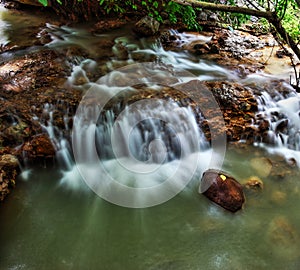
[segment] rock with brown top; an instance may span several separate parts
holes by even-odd
[[[201,182],[199,190],[200,194],[201,192],[205,196],[210,200],[219,205],[225,209],[230,211],[235,212],[241,209],[245,201],[245,197],[243,192],[242,185],[238,182],[231,176],[221,171],[213,170],[211,169],[204,172]]]
[[[42,134],[35,136],[31,141],[24,143],[21,149],[23,155],[30,160],[33,160],[43,158],[50,158],[54,157],[55,153],[55,150],[53,145],[49,137],[45,134]]]

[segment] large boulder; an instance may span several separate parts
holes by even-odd
[[[138,35],[142,37],[145,37],[152,36],[158,33],[159,29],[160,23],[153,18],[149,16],[146,16],[144,17],[136,23],[133,29],[134,32]]]
[[[205,196],[210,200],[219,205],[225,209],[230,211],[235,212],[241,209],[245,201],[245,197],[243,191],[242,185],[238,182],[231,176],[221,171],[211,169],[206,171],[205,171],[202,177],[200,186],[199,191],[201,193]]]

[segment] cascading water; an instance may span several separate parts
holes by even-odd
[[[96,122],[83,124],[78,132],[76,125],[73,130],[76,135],[73,144],[77,145],[87,168],[95,161],[96,154],[108,166],[113,178],[122,178],[121,182],[132,186],[143,187],[160,183],[175,173],[180,159],[186,164],[180,168],[177,179],[174,178],[175,185],[181,185],[182,179],[191,177],[189,173],[184,177],[185,171],[195,172],[201,164],[201,170],[195,175],[199,178],[202,172],[210,166],[215,166],[211,164],[212,152],[203,133],[196,123],[196,118],[202,116],[196,113],[190,108],[184,108],[174,100],[165,101],[152,99],[133,106],[124,106],[120,116],[110,109],[100,115]],[[146,44],[142,39],[139,44],[127,37],[117,37],[112,50],[115,56],[103,65],[108,70],[113,70],[106,78],[104,85],[101,79],[96,82],[90,81],[87,74],[97,68],[97,63],[89,59],[85,59],[74,65],[72,74],[67,81],[69,87],[85,92],[92,88],[98,88],[100,96],[110,96],[130,90],[126,84],[130,83],[129,76],[141,83],[146,84],[155,91],[159,91],[160,87],[157,82],[164,84],[168,83],[172,86],[195,79],[202,80],[227,77],[236,78],[231,72],[219,66],[203,61],[189,58],[185,53],[165,51],[159,43]],[[45,127],[50,137],[54,142],[58,151],[59,158],[67,170],[62,180],[63,185],[79,187],[80,180],[76,181],[72,178],[68,178],[70,167],[75,171],[71,174],[76,176],[76,166],[69,166],[74,162],[67,139],[63,134],[53,132],[54,128],[51,122],[51,112],[48,123]],[[165,72],[160,69],[152,71],[151,76],[143,74],[138,69],[136,74],[129,74],[114,68],[134,64],[137,54],[141,56],[146,61],[155,55],[156,61],[163,65],[176,67],[177,74],[172,75],[169,71]],[[47,45],[53,48],[72,44],[83,46],[82,39],[76,37],[82,33],[71,28],[65,27],[61,29],[47,24],[50,35],[53,41]],[[140,167],[138,172],[136,168],[131,172],[125,172],[124,167],[128,166],[132,169],[133,163],[135,168]],[[90,113],[91,107],[82,112],[83,118]],[[145,181],[145,172],[153,172],[154,175],[148,174],[148,185]],[[201,158],[200,165],[190,161],[199,159],[199,154]],[[192,35],[185,34],[184,39],[191,39]],[[194,73],[183,72],[179,70],[188,70]],[[95,146],[97,154],[91,149]],[[96,109],[92,114],[99,113]],[[106,38],[100,35],[98,39]],[[95,182],[89,184],[94,187]],[[126,57],[119,57],[124,55],[125,50]],[[83,170],[81,161],[79,165]],[[77,174],[77,179],[82,178]],[[95,144],[89,143],[95,140]]]
[[[101,114],[95,127],[91,129],[96,135],[95,145],[87,146],[82,143],[82,152],[92,153],[89,147],[96,147],[98,156],[104,160],[114,160],[116,153],[118,158],[130,158],[131,162],[158,163],[167,164],[181,157],[198,152],[198,146],[202,151],[209,148],[203,132],[196,127],[195,120],[196,115],[189,109],[178,106],[175,102],[161,105],[159,101],[153,103],[151,108],[146,106],[133,111],[126,107],[121,118],[116,119],[117,115],[110,109],[105,114]],[[154,76],[160,77],[161,81],[186,82],[196,78],[200,80],[212,80],[225,79],[231,81],[239,80],[248,86],[255,81],[259,83],[274,79],[271,75],[261,74],[249,75],[242,79],[238,78],[237,74],[212,63],[206,62],[183,52],[165,51],[159,42],[147,44],[144,40],[136,41],[127,37],[116,37],[112,50],[115,56],[103,64],[106,70],[111,71],[106,83],[116,83],[119,87],[101,87],[104,95],[116,94],[129,89],[121,86],[126,80],[126,74],[113,69],[135,63],[138,55],[140,60],[145,61],[152,59],[161,63],[192,72],[193,76],[183,76],[179,78],[165,78],[159,70]],[[281,153],[289,159],[293,157],[299,165],[299,137],[296,118],[297,118],[297,106],[298,95],[286,98],[279,94],[272,98],[266,91],[257,96],[259,113],[256,118],[269,122],[269,130],[262,141],[261,137],[257,138],[255,145],[265,146],[272,153]],[[89,59],[85,59],[73,66],[73,71],[67,82],[70,86],[83,92],[87,91],[92,87],[98,87],[102,82],[91,82],[87,74],[96,69],[98,64],[94,61]],[[53,40],[48,46],[53,47],[60,47],[70,44],[84,46],[82,39],[76,36],[86,36],[87,33],[66,27],[61,29],[48,24],[48,31],[51,35]],[[60,135],[54,139],[51,123],[48,128],[50,136],[54,141],[59,150],[60,160],[65,160],[66,167],[70,169],[73,162],[67,140]],[[181,128],[175,131],[183,135],[186,141],[190,141],[189,132],[196,134],[199,145],[191,144],[179,145],[178,136],[166,123],[171,122]],[[175,35],[184,43],[194,41],[202,37],[176,32],[171,33]],[[286,133],[278,129],[289,121]],[[178,121],[180,113],[187,116],[182,123]],[[167,118],[162,120],[161,117],[164,111],[168,111]],[[203,37],[202,42],[207,42],[211,37]],[[292,112],[289,108],[288,103],[294,103]],[[97,40],[103,39],[106,35],[98,35]],[[93,42],[91,41],[89,50],[94,50]],[[184,127],[184,123],[192,123],[190,127]],[[140,82],[147,83],[147,79],[143,78]],[[115,124],[116,132],[111,133]],[[143,114],[148,115],[148,119],[144,119]],[[68,182],[65,176],[62,183]],[[274,142],[277,147],[271,147]],[[90,159],[87,153],[86,160]],[[163,106],[169,106],[168,110]],[[142,181],[133,181],[137,183]]]
[[[296,163],[300,167],[300,115],[299,116],[300,108],[300,95],[291,89],[291,90],[287,96],[274,91],[271,96],[268,92],[264,92],[259,96],[257,97],[258,103],[258,112],[256,116],[259,123],[264,122],[267,127],[267,131],[263,135],[263,136],[257,139],[256,145],[266,148],[271,154],[279,154],[285,157],[288,162],[292,164]],[[285,88],[289,89],[288,84]],[[256,128],[260,128],[259,124]]]

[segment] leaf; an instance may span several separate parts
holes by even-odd
[[[43,6],[47,7],[45,6],[48,6],[48,0],[39,0],[39,4],[40,2]]]
[[[227,177],[225,175],[221,174],[222,175],[219,175],[222,180],[225,181]]]
[[[157,1],[156,1],[154,3],[153,1],[153,6],[156,10],[157,9],[159,5]]]

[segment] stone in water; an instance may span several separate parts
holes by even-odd
[[[238,182],[232,177],[225,173],[220,171],[210,169],[203,174],[199,190],[199,192],[215,203],[219,205],[225,209],[230,211],[235,212],[241,209],[245,201],[245,197],[243,191],[242,185]]]

